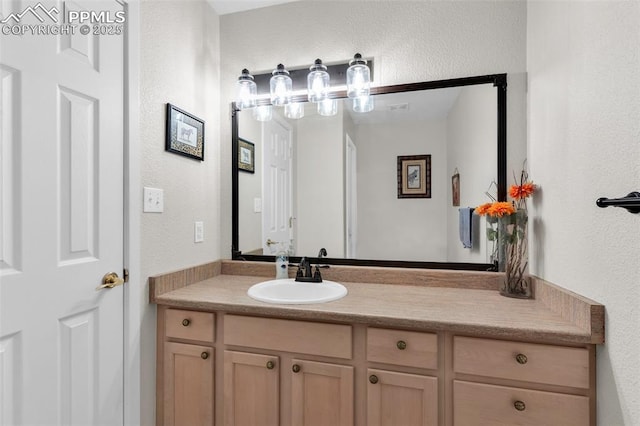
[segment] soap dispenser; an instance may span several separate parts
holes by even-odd
[[[275,260],[276,268],[276,279],[289,279],[288,272],[288,252],[281,251],[276,254],[276,262]]]

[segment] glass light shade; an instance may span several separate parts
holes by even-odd
[[[366,113],[372,111],[374,108],[374,102],[372,96],[364,96],[358,97],[353,99],[353,111],[360,113]]]
[[[272,109],[271,105],[260,105],[262,106],[257,106],[253,111],[253,118],[257,120],[262,122],[269,121],[272,119]]]
[[[248,69],[243,69],[236,83],[236,107],[242,110],[243,109],[252,108],[256,106],[257,88],[256,84],[252,75],[250,75]]]
[[[318,107],[318,113],[323,116],[333,116],[337,114],[338,106],[337,100],[328,98],[321,102],[317,103]]]
[[[347,70],[347,96],[350,98],[356,98],[370,95],[370,71],[366,60],[362,59],[361,55],[358,52],[354,57],[354,59],[349,62],[349,67]]]
[[[293,102],[285,105],[284,109],[286,117],[292,119],[300,119],[304,117],[304,104],[299,102]]]
[[[328,98],[330,87],[330,76],[327,71],[327,67],[323,65],[321,59],[316,59],[314,65],[309,68],[310,71],[307,76],[308,101],[316,103],[320,102]]]
[[[278,64],[277,68],[272,72],[272,76],[270,80],[270,85],[271,103],[275,106],[282,106],[288,103],[290,99],[292,90],[292,81],[287,70],[285,69],[283,64]]]

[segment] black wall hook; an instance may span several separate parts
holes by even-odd
[[[640,192],[635,191],[630,193],[625,197],[616,199],[602,198],[597,199],[596,204],[599,207],[604,208],[610,206],[621,207],[627,209],[631,213],[635,214],[640,213]]]

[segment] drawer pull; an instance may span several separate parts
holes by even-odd
[[[201,358],[205,360],[208,359],[209,355],[209,353],[207,352],[202,352],[201,354]]]
[[[405,350],[407,346],[407,343],[405,341],[401,340],[399,340],[396,345],[399,350]]]
[[[274,369],[275,367],[275,363],[272,361],[268,361],[266,364],[266,368],[270,370]]]
[[[516,355],[516,360],[519,364],[523,365],[527,363],[528,359],[526,355],[520,353]]]
[[[379,380],[377,376],[375,375],[370,375],[369,378],[370,383],[375,384],[377,384]]]
[[[520,411],[524,411],[526,407],[524,402],[519,400],[518,400],[514,402],[514,406],[516,410]]]
[[[182,324],[182,325],[186,327],[190,325],[191,321],[188,319],[183,319]]]
[[[292,367],[292,371],[295,373],[296,373],[300,372],[301,368],[300,365],[296,364],[295,363]]]

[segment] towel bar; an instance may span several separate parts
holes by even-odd
[[[627,209],[631,213],[635,214],[640,213],[640,192],[635,191],[630,193],[625,197],[613,199],[605,198],[603,197],[596,200],[596,206],[603,208],[610,206],[621,207]]]

